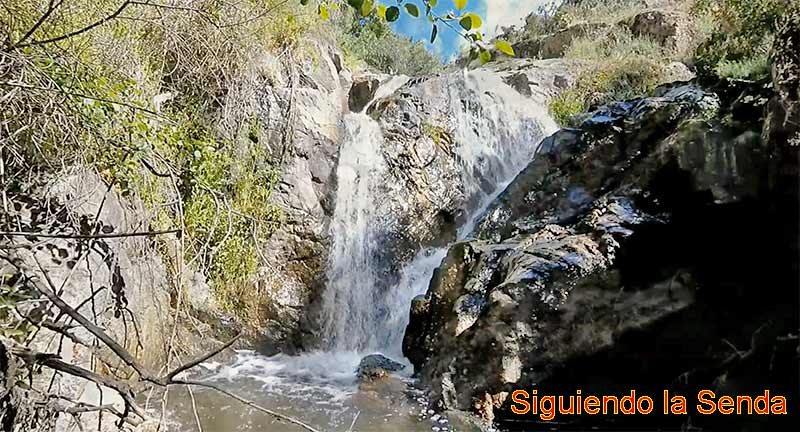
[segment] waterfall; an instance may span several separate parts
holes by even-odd
[[[375,191],[381,177],[386,173],[386,166],[380,154],[380,144],[383,138],[379,125],[363,113],[350,113],[345,116],[345,140],[340,151],[341,156],[337,173],[338,181],[334,215],[331,224],[332,243],[328,271],[329,282],[324,295],[324,328],[329,347],[339,350],[356,350],[372,343],[371,339],[374,335],[369,326],[375,321],[376,299],[372,287],[377,285],[379,276],[375,273],[374,250],[379,246],[376,238],[377,234],[373,214]]]
[[[323,299],[323,338],[330,351],[378,351],[397,356],[407,321],[410,301],[416,295],[424,293],[433,272],[446,254],[446,247],[423,250],[400,271],[399,279],[387,281],[376,256],[383,246],[379,240],[388,223],[378,209],[386,198],[380,192],[389,175],[381,151],[384,138],[379,123],[363,113],[350,113],[344,119],[345,139],[340,151],[337,193],[331,227],[332,245],[327,273],[328,284]],[[471,234],[476,219],[486,207],[529,162],[543,137],[555,130],[556,126],[544,108],[544,102],[524,97],[506,84],[496,73],[478,70],[452,75],[447,87],[454,142],[453,150],[461,172],[461,185],[468,198],[465,210],[466,220],[458,229],[458,237],[462,239]],[[407,82],[407,77],[395,78],[380,89],[374,100],[390,95]],[[389,283],[389,290],[382,290]]]
[[[283,354],[267,357],[249,350],[237,350],[231,364],[208,362],[203,364],[205,379],[226,388],[234,388],[260,404],[302,419],[324,430],[344,432],[354,430],[353,425],[358,420],[358,430],[431,431],[443,426],[418,416],[429,409],[420,393],[416,403],[393,397],[386,410],[371,398],[355,398],[360,391],[353,373],[364,355],[379,352],[403,362],[401,347],[412,298],[426,291],[433,273],[447,253],[448,247],[422,249],[406,263],[384,262],[394,256],[384,254],[387,231],[401,226],[387,209],[398,203],[386,201],[406,198],[397,194],[398,181],[393,179],[383,152],[385,143],[381,125],[364,113],[349,113],[344,118],[342,143],[337,171],[338,181],[334,213],[330,224],[331,244],[327,273],[328,283],[322,299],[322,322],[323,350],[292,356]],[[531,159],[541,139],[556,128],[543,108],[544,101],[523,97],[491,72],[473,71],[446,76],[437,97],[444,96],[449,122],[453,128],[453,144],[450,149],[460,175],[455,188],[467,197],[457,235],[461,239],[469,237],[479,215]],[[216,403],[220,408],[213,417],[219,430],[264,428],[288,431],[268,418],[254,421],[253,413],[225,399]],[[390,95],[409,80],[400,76],[383,85],[375,96],[375,101]],[[187,424],[194,423],[194,399],[185,400],[176,408],[182,411]],[[409,367],[400,373],[409,378],[413,369]],[[395,193],[386,194],[393,186]],[[410,386],[404,392],[414,392]]]

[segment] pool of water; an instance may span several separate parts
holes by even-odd
[[[268,409],[296,418],[321,431],[340,432],[396,432],[434,431],[441,432],[466,429],[452,427],[451,420],[428,409],[428,402],[424,392],[418,389],[410,375],[410,365],[406,368],[406,372],[376,383],[358,385],[354,372],[364,353],[310,353],[299,356],[278,355],[273,357],[262,356],[252,351],[238,350],[228,361],[204,363],[190,378],[212,383]],[[275,418],[212,389],[193,387],[191,396],[186,387],[175,387],[170,390],[167,400],[167,414],[171,422],[170,431],[177,432],[201,431],[206,432],[260,431],[280,432],[303,431],[301,427]]]

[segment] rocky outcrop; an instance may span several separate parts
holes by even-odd
[[[645,37],[653,40],[666,47],[683,52],[689,49],[693,35],[692,20],[688,15],[678,12],[673,12],[662,10],[650,10],[638,14],[619,24],[629,28],[634,35]]]
[[[783,303],[797,304],[797,266],[793,235],[765,235],[758,226],[792,224],[791,217],[774,211],[775,194],[766,191],[770,156],[764,153],[760,136],[764,95],[750,89],[722,99],[693,85],[661,88],[653,97],[607,105],[586,116],[576,129],[561,130],[546,140],[537,156],[487,211],[474,233],[478,239],[454,245],[432,279],[427,295],[414,300],[403,347],[421,379],[430,385],[441,408],[476,411],[486,420],[513,420],[512,427],[536,426],[535,416],[523,418],[510,414],[508,396],[514,389],[536,386],[541,394],[574,394],[575,389],[594,390],[598,394],[618,394],[636,387],[637,392],[659,394],[664,388],[692,396],[700,388],[757,392],[772,382],[781,394],[794,394],[780,376],[797,377],[796,348],[797,309]],[[599,420],[570,416],[557,421],[597,426]],[[641,428],[653,422],[676,421],[655,416],[630,422]],[[777,286],[765,281],[773,275],[793,282]],[[751,353],[740,358],[723,340]],[[764,424],[777,426],[782,419],[763,419]]]
[[[601,23],[594,24],[588,23],[582,23],[574,25],[550,35],[546,36],[540,40],[538,54],[542,58],[556,58],[563,57],[567,50],[575,39],[582,37],[586,37],[600,32],[609,26]]]
[[[373,314],[383,314],[375,320],[391,327],[395,319],[405,322],[405,317],[392,315],[396,309],[380,302],[393,298],[389,290],[396,289],[402,268],[426,246],[443,246],[457,237],[456,228],[468,222],[472,214],[484,204],[498,183],[514,176],[534,152],[540,139],[556,127],[543,108],[545,100],[573,80],[567,61],[512,60],[497,63],[486,69],[471,71],[461,70],[438,76],[419,78],[396,77],[383,83],[362,113],[349,113],[344,120],[345,137],[337,170],[344,180],[337,183],[337,207],[332,227],[338,237],[337,265],[348,256],[363,256],[341,268],[339,273],[351,275],[362,271],[365,275],[345,286],[329,288],[317,306],[319,319],[337,331],[319,333],[321,339],[345,338],[349,328],[365,327]],[[353,319],[345,313],[352,301],[346,299],[354,284],[365,283],[368,277],[378,303],[359,319]],[[357,238],[348,234],[356,226],[362,227]],[[362,332],[368,339],[375,329],[369,328]],[[343,302],[336,307],[330,304],[337,301]],[[349,247],[348,240],[358,240]],[[370,345],[362,341],[353,344]],[[371,248],[362,253],[361,247]]]
[[[528,138],[541,134],[550,126],[548,118],[533,110],[525,112],[526,100],[532,107],[558,91],[559,80],[570,81],[567,63],[560,61],[513,61],[495,65],[486,70],[465,73],[460,71],[434,78],[409,81],[390,95],[375,102],[367,113],[380,124],[384,139],[381,150],[389,171],[387,182],[398,186],[389,188],[386,202],[379,204],[387,214],[398,216],[398,228],[392,235],[395,244],[408,251],[398,253],[401,257],[413,255],[418,247],[410,244],[442,244],[455,238],[454,227],[462,224],[479,203],[480,197],[490,192],[492,171],[489,165],[475,166],[473,172],[462,175],[465,165],[480,163],[473,151],[486,151],[486,157],[493,151],[512,151],[520,139],[528,141],[521,153],[527,153],[537,145]],[[469,142],[473,139],[486,139],[485,143]],[[503,163],[497,160],[488,163]]]
[[[168,271],[161,255],[152,245],[159,240],[164,250],[176,250],[179,237],[175,233],[147,236],[115,236],[119,234],[148,232],[149,215],[141,207],[123,198],[91,171],[79,167],[64,171],[56,178],[22,190],[13,183],[6,196],[9,211],[2,219],[2,232],[17,231],[37,233],[33,235],[4,235],[2,239],[3,259],[0,264],[4,301],[16,301],[18,314],[37,324],[36,330],[23,324],[14,332],[9,332],[3,314],[2,337],[29,341],[26,347],[34,351],[60,357],[63,361],[92,372],[122,377],[132,373],[123,360],[103,345],[93,347],[94,336],[85,328],[66,318],[63,312],[45,300],[38,287],[49,287],[67,304],[100,328],[123,347],[144,366],[157,371],[165,366],[171,350],[194,353],[212,345],[214,332],[202,323],[194,322],[192,331],[174,320],[176,306],[185,312],[185,305],[178,305],[175,291],[180,279]],[[41,372],[32,376],[31,387],[16,388],[15,393],[23,392],[26,403],[21,405],[16,420],[26,430],[49,430],[52,426],[66,429],[73,418],[55,414],[66,409],[62,402],[43,398],[50,390],[67,400],[93,405],[108,404],[119,410],[125,409],[122,400],[116,392],[69,373],[54,374],[52,369],[41,367]],[[103,430],[117,430],[109,416],[104,416]],[[188,292],[195,290],[192,280],[187,278],[182,285]],[[192,340],[194,330],[205,332],[205,340]],[[98,425],[97,413],[87,414],[86,420]],[[15,380],[23,379],[23,369],[20,365]],[[63,337],[65,329],[69,329],[69,337]]]
[[[585,22],[579,21],[558,29],[559,20],[548,17],[543,18],[538,12],[534,12],[526,18],[525,26],[504,28],[501,38],[511,43],[518,57],[529,58],[559,58],[565,55],[574,41],[581,38],[613,38],[621,28],[636,36],[640,36],[654,41],[668,49],[680,53],[688,53],[694,48],[693,44],[698,32],[697,25],[689,14],[683,11],[682,7],[673,0],[644,0],[626,5],[630,15],[616,22]],[[561,3],[560,9],[570,15],[576,14],[572,7],[588,7],[582,1]]]
[[[508,29],[506,34],[502,37],[509,40],[513,47],[516,55],[523,58],[537,58],[550,59],[563,57],[575,39],[601,33],[609,28],[608,24],[600,23],[579,23],[557,31],[551,34],[543,35],[530,34],[526,29]]]
[[[328,226],[333,210],[332,198],[336,184],[335,173],[342,138],[341,129],[342,116],[347,112],[347,97],[352,80],[350,72],[342,66],[341,54],[327,45],[321,43],[316,46],[318,62],[307,60],[301,65],[292,64],[281,66],[277,59],[268,60],[278,66],[272,81],[262,88],[256,102],[266,138],[264,145],[279,169],[279,181],[270,200],[281,210],[282,216],[280,227],[262,248],[262,268],[257,287],[268,301],[264,312],[266,324],[262,331],[261,349],[269,354],[280,350],[292,351],[302,346],[304,338],[301,327],[308,314],[307,305],[321,293],[329,245]]]

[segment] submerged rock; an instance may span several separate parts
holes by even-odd
[[[369,382],[382,379],[387,377],[393,372],[397,372],[403,370],[406,366],[400,363],[394,361],[380,354],[373,354],[365,357],[361,360],[355,372],[358,379],[362,382]]]

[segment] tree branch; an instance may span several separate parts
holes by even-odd
[[[42,273],[49,287],[40,286],[39,284],[33,284],[34,288],[50,300],[55,306],[81,325],[89,332],[96,337],[112,350],[123,362],[136,371],[143,380],[152,380],[154,377],[124,348],[100,328],[66,303],[56,294],[57,288],[37,257],[33,253],[32,255],[39,269]]]
[[[169,234],[180,234],[183,232],[179,229],[173,229],[171,230],[167,230],[143,232],[121,233],[97,234],[58,234],[48,233],[26,232],[0,232],[0,236],[25,237],[50,238],[57,239],[103,239],[120,238],[141,237],[145,237]]]
[[[115,101],[103,98],[96,97],[80,93],[76,93],[58,88],[51,88],[18,83],[9,82],[0,82],[0,86],[7,86],[30,90],[36,90],[56,92],[69,96],[84,98],[122,106],[147,113],[165,120],[171,121],[166,117],[152,110],[146,108],[123,102]]]
[[[125,0],[119,8],[112,13],[89,25],[77,30],[52,38],[39,41],[35,40],[29,43],[18,43],[12,46],[11,49],[17,49],[29,46],[34,46],[57,42],[63,40],[76,36],[91,30],[115,18],[119,15],[131,4],[131,0]]]
[[[119,393],[126,405],[126,411],[131,410],[135,414],[143,419],[146,418],[146,414],[136,403],[133,392],[129,384],[123,381],[104,376],[75,365],[62,361],[58,355],[35,352],[22,347],[12,346],[11,353],[20,358],[28,364],[39,364],[64,373],[91,381],[114,390]],[[117,414],[122,420],[127,417],[126,413]]]
[[[217,355],[231,346],[241,338],[241,333],[225,344],[211,351],[206,354],[196,358],[176,368],[163,377],[162,379],[167,383],[171,382],[177,375],[202,363]]]
[[[301,421],[289,416],[281,414],[256,404],[254,402],[232,393],[214,384],[205,382],[188,380],[175,380],[169,383],[172,385],[185,385],[209,388],[221,393],[257,410],[265,413],[283,421],[297,425],[310,432],[320,432],[319,430]]]
[[[34,34],[39,28],[49,17],[63,2],[63,0],[61,0],[56,4],[54,4],[54,0],[49,0],[48,6],[46,11],[28,31],[14,44],[12,44],[12,47],[18,45],[22,43]]]

